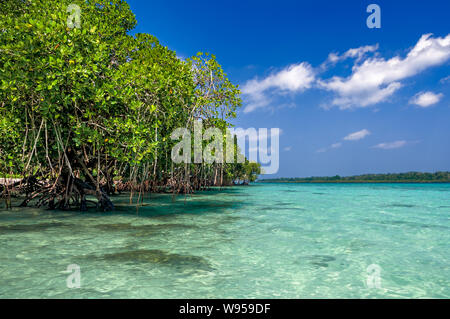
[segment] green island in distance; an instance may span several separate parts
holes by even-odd
[[[433,173],[411,172],[406,173],[378,174],[368,174],[353,176],[342,177],[338,175],[334,176],[326,177],[290,178],[263,179],[257,181],[260,183],[450,183],[450,172],[437,172]]]

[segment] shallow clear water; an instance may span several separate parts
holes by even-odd
[[[107,214],[55,212],[33,209],[0,211],[0,298],[298,298],[450,298],[450,185],[428,185],[358,184],[352,185],[318,184],[259,184],[249,187],[237,187],[218,192],[208,192],[178,199],[174,205],[168,195],[152,195],[139,210],[128,207],[128,197],[116,198],[117,212]],[[81,266],[81,289],[68,289],[66,269],[71,263]],[[371,288],[367,283],[368,274],[367,267],[373,264],[380,265],[381,288]]]

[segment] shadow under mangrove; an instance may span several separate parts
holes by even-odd
[[[218,199],[211,190],[207,195],[195,196],[184,198],[178,197],[177,201],[172,201],[172,195],[160,196],[147,200],[146,199],[142,205],[135,205],[127,203],[123,199],[115,202],[116,207],[115,211],[107,214],[132,215],[144,217],[162,218],[167,217],[190,214],[195,215],[222,213],[228,210],[242,209],[247,204],[242,200],[229,200]]]

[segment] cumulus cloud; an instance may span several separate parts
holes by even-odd
[[[299,93],[313,87],[323,89],[334,93],[334,97],[331,102],[331,107],[335,106],[341,109],[362,108],[372,106],[386,101],[396,93],[403,85],[403,81],[420,73],[429,68],[444,64],[450,60],[450,34],[445,37],[435,37],[431,34],[424,34],[405,56],[397,55],[389,59],[380,57],[378,51],[379,45],[368,45],[350,49],[342,54],[330,53],[326,61],[314,69],[308,62],[291,65],[264,78],[255,78],[246,82],[242,87],[243,98],[246,105],[243,112],[248,113],[268,106],[275,101],[275,97],[288,93]],[[328,79],[320,79],[319,74],[329,67],[347,59],[355,59],[351,74],[347,77],[335,76]],[[441,80],[441,84],[448,82],[448,77]]]
[[[410,104],[418,105],[419,106],[425,108],[433,105],[437,103],[441,100],[444,95],[442,93],[436,94],[430,91],[426,91],[428,92],[421,92],[417,94],[410,100]]]
[[[370,45],[364,46],[357,48],[350,49],[345,53],[343,54],[342,58],[346,59],[347,58],[354,58],[361,59],[365,54],[370,52],[374,52],[378,50],[379,46],[378,44],[374,45]]]
[[[397,149],[402,147],[406,145],[407,143],[407,141],[401,140],[400,141],[390,142],[385,143],[381,143],[377,145],[373,146],[373,148],[381,149],[386,150]]]
[[[433,38],[431,34],[427,34],[422,36],[415,46],[410,50],[405,58],[397,56],[387,60],[379,57],[367,58],[360,64],[355,64],[352,70],[352,74],[346,78],[335,76],[328,80],[318,80],[320,87],[333,92],[337,95],[334,99],[332,103],[342,109],[361,107],[367,107],[382,102],[386,100],[402,87],[402,83],[400,81],[418,74],[428,68],[442,64],[450,59],[450,34],[443,38],[441,37]],[[360,56],[366,52],[373,50],[373,46],[368,49],[355,49],[355,51],[346,51],[348,56]]]
[[[327,65],[334,64],[340,61],[347,60],[345,59],[351,58],[355,58],[357,63],[358,62],[368,53],[374,52],[378,50],[379,46],[377,43],[376,45],[372,45],[362,46],[357,48],[353,48],[346,51],[344,54],[340,55],[336,53],[330,53],[327,60],[326,61],[322,66],[323,67]]]
[[[271,103],[271,99],[268,94],[269,90],[272,93],[278,94],[288,92],[294,93],[303,91],[310,88],[315,80],[315,73],[310,64],[304,62],[299,64],[295,64],[288,67],[263,79],[258,79],[256,78],[245,83],[241,90],[248,103],[244,110],[245,114],[251,112],[259,108],[263,108],[267,106]]]
[[[344,136],[344,140],[349,141],[357,141],[362,139],[371,134],[367,129],[363,129],[363,130],[356,132],[350,134],[345,137]]]

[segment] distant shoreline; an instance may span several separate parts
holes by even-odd
[[[342,177],[338,175],[326,177],[292,178],[279,178],[258,180],[259,183],[304,183],[315,184],[319,183],[336,184],[344,184],[367,183],[376,184],[374,183],[383,184],[392,183],[403,184],[407,183],[438,184],[450,183],[450,172],[437,172],[433,173],[411,172],[405,173],[377,174],[366,174],[354,176],[350,176]]]
[[[450,184],[450,181],[289,181],[269,180],[262,180],[255,183],[279,183],[300,184]]]

